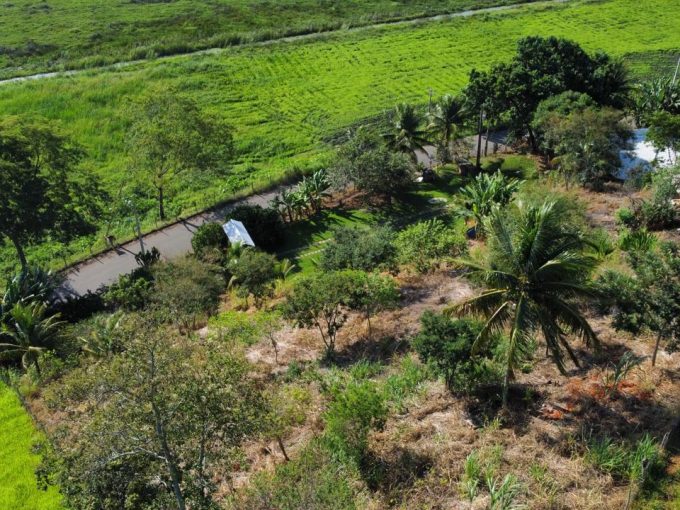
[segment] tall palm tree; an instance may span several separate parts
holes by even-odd
[[[41,353],[52,346],[62,322],[58,320],[58,314],[45,318],[46,306],[41,303],[22,304],[18,303],[9,311],[10,325],[3,326],[1,336],[8,341],[0,344],[0,349],[4,349],[7,355],[21,355],[24,368],[28,368],[31,364],[35,367],[39,378],[41,374],[39,358]]]
[[[458,305],[450,311],[476,314],[485,318],[486,322],[473,347],[473,352],[483,346],[493,332],[509,331],[509,341],[506,354],[503,390],[503,407],[507,405],[508,385],[527,345],[535,334],[542,333],[547,348],[561,373],[565,373],[564,352],[579,367],[579,362],[567,339],[569,333],[583,339],[588,346],[598,351],[600,347],[598,338],[577,307],[576,300],[593,297],[589,284],[591,274],[597,263],[595,258],[585,253],[585,241],[581,236],[567,229],[562,218],[564,211],[559,202],[547,201],[541,205],[531,206],[519,204],[513,215],[498,207],[486,220],[486,230],[488,237],[488,259],[484,264],[467,260],[461,261],[463,265],[480,275],[489,288],[481,294]]]
[[[414,106],[407,104],[400,104],[394,109],[392,128],[385,136],[388,144],[392,149],[407,154],[414,162],[417,162],[416,150],[425,151],[424,147],[429,143],[428,134],[427,130],[423,127],[422,119],[416,110]]]
[[[448,144],[455,133],[457,128],[464,120],[463,100],[448,94],[441,97],[436,103],[432,112],[429,116],[429,124],[428,128],[440,139],[447,144]]]

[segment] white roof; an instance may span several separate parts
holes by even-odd
[[[657,167],[667,167],[673,165],[667,151],[657,151],[651,143],[646,141],[648,128],[634,130],[634,134],[630,141],[634,149],[621,151],[620,155],[622,164],[615,176],[619,179],[626,180],[633,169],[640,168],[647,170],[652,170],[652,163],[656,163]]]
[[[255,245],[247,230],[244,226],[242,222],[232,219],[223,225],[223,229],[231,244],[242,244],[255,247]]]

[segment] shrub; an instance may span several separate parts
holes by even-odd
[[[204,258],[208,253],[216,251],[221,252],[227,249],[229,245],[229,241],[220,224],[216,222],[208,222],[199,226],[192,238],[191,242],[194,253],[200,258]]]
[[[252,294],[254,296],[256,305],[259,307],[263,299],[272,295],[274,282],[277,275],[277,261],[274,256],[256,249],[247,248],[243,252],[239,258],[235,260],[229,265],[229,269],[232,275],[230,285],[234,284],[238,285],[237,292],[239,295],[247,300],[248,296]]]
[[[103,293],[103,299],[106,305],[110,307],[119,308],[128,311],[140,310],[146,306],[150,300],[153,287],[153,278],[148,270],[144,268],[138,268],[129,274],[123,275]]]
[[[419,222],[398,233],[394,241],[398,261],[403,264],[412,264],[418,272],[426,272],[434,268],[439,260],[445,257],[451,257],[459,255],[465,250],[466,243],[462,232],[445,224],[442,220],[436,219]]]
[[[657,242],[656,236],[645,228],[643,228],[636,230],[630,230],[626,229],[622,231],[619,237],[619,245],[620,249],[626,252],[647,252],[651,250],[656,246]]]
[[[370,381],[350,381],[345,388],[333,390],[333,400],[324,415],[326,426],[324,437],[330,446],[332,451],[353,459],[358,463],[364,458],[367,445],[368,434],[370,430],[382,427],[386,418],[387,410],[383,394],[379,392],[376,384]]]
[[[586,453],[586,460],[599,470],[610,475],[619,480],[641,481],[645,472],[658,472],[666,465],[662,450],[656,441],[648,435],[644,435],[638,442],[633,444],[626,442],[615,442],[611,437],[593,438],[588,441]]]
[[[275,251],[283,240],[284,232],[284,225],[282,220],[278,211],[272,208],[263,208],[258,205],[250,205],[244,204],[236,207],[229,212],[227,220],[232,219],[237,220],[242,222],[247,230],[256,246],[266,251]]]
[[[221,294],[225,288],[224,279],[209,265],[192,258],[188,257],[168,263],[158,265],[154,268],[155,286],[153,297],[153,302],[161,315],[166,319],[186,329],[194,327],[196,318],[200,315],[209,315],[215,312]]]
[[[488,358],[490,351],[480,353],[476,356],[472,357],[472,347],[481,329],[481,325],[469,319],[452,319],[446,316],[427,311],[421,318],[422,330],[413,340],[412,344],[422,361],[431,364],[445,380],[447,385],[451,390],[465,392],[473,391],[477,386],[485,383],[496,382],[499,375]]]
[[[391,229],[384,227],[373,227],[368,229],[355,227],[339,227],[334,230],[332,240],[327,244],[319,262],[319,266],[326,271],[345,269],[356,269],[368,271],[384,267],[389,267],[393,264],[395,252],[392,242],[394,235]]]

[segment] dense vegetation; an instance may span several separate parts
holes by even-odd
[[[134,198],[144,229],[156,224],[158,218],[155,212],[156,193],[131,176],[124,149],[124,134],[133,119],[120,107],[122,98],[135,99],[150,88],[167,88],[196,102],[201,111],[225,119],[233,128],[235,159],[227,177],[204,174],[199,180],[188,174],[174,182],[167,191],[170,196],[166,209],[168,217],[204,208],[238,192],[261,188],[304,170],[318,168],[328,163],[329,147],[323,142],[341,137],[346,127],[377,115],[403,101],[426,103],[428,87],[438,96],[462,89],[472,66],[482,70],[512,55],[517,39],[525,35],[548,34],[573,36],[586,50],[605,50],[615,56],[677,50],[677,19],[667,15],[668,1],[648,1],[642,11],[631,0],[615,0],[596,4],[566,4],[547,8],[529,7],[513,12],[406,27],[375,29],[349,34],[338,34],[312,42],[270,46],[266,53],[255,47],[230,50],[223,54],[140,65],[118,71],[10,85],[0,88],[0,109],[6,114],[35,114],[59,121],[87,151],[86,167],[95,174],[113,204]],[[101,220],[100,234],[66,245],[53,241],[29,252],[33,260],[42,263],[79,256],[104,246],[104,233],[107,229],[117,237],[129,237],[131,214],[120,212]],[[3,251],[2,262],[8,264],[9,251]]]
[[[377,509],[464,505],[491,510],[519,508],[629,508],[639,489],[645,495],[667,480],[666,433],[676,424],[680,293],[680,166],[637,168],[624,185],[614,177],[633,122],[649,128],[653,145],[676,159],[680,109],[680,84],[664,77],[635,84],[623,60],[561,37],[522,37],[506,60],[485,71],[489,58],[470,65],[467,83],[451,83],[425,107],[411,103],[419,96],[405,90],[376,118],[385,98],[371,99],[330,120],[301,114],[331,115],[348,88],[326,96],[326,106],[267,111],[252,126],[242,110],[218,111],[201,80],[215,77],[207,61],[191,64],[195,75],[170,77],[188,64],[144,65],[128,74],[109,73],[116,94],[148,78],[154,88],[136,91],[117,119],[109,149],[124,152],[125,175],[115,176],[102,188],[81,175],[83,124],[68,138],[53,124],[25,116],[0,125],[0,164],[5,218],[0,233],[13,243],[21,268],[6,280],[0,306],[0,375],[45,430],[36,476],[48,504],[57,501],[55,487],[74,509]],[[239,205],[225,215],[244,224],[257,246],[227,240],[220,221],[199,226],[192,243],[193,252],[169,260],[140,243],[136,269],[107,287],[81,296],[59,296],[60,278],[23,258],[24,246],[46,241],[64,243],[103,218],[109,243],[122,217],[140,234],[144,219],[173,217],[187,196],[228,175],[244,183],[258,173],[247,157],[280,158],[304,149],[308,173],[265,205]],[[625,0],[540,8],[482,19],[378,31],[280,48],[264,56],[253,48],[231,52],[221,63],[247,57],[260,71],[279,58],[355,49],[354,45],[407,41],[402,57],[451,30],[499,30],[509,45],[525,29],[541,32],[536,20],[573,23],[633,7]],[[6,89],[23,94],[63,86],[61,100],[95,82],[86,76]],[[487,157],[481,136],[499,127],[510,133],[503,149],[517,154]],[[654,22],[660,48],[674,44],[674,22]],[[307,75],[297,88],[267,90],[275,101],[309,90]],[[428,166],[418,164],[418,152],[431,143],[439,150]],[[625,50],[621,23],[607,32]],[[259,155],[245,134],[262,137]],[[474,145],[458,139],[462,133],[477,133]],[[24,505],[29,495],[12,494],[14,506]],[[592,45],[601,32],[580,31]],[[113,109],[114,93],[96,107]],[[233,157],[241,163],[233,172],[226,169]],[[23,101],[5,96],[7,109]],[[12,428],[0,433],[13,446]],[[394,73],[393,61],[376,66]],[[339,145],[333,152],[320,138]],[[449,79],[461,69],[436,77]]]

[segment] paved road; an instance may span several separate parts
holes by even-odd
[[[140,251],[139,241],[135,240],[120,246],[119,249],[107,251],[72,268],[66,274],[66,278],[61,290],[61,295],[82,295],[89,290],[94,291],[103,285],[108,285],[114,282],[120,275],[128,273],[138,267],[134,255]],[[160,252],[163,259],[171,259],[188,253],[192,250],[191,241],[194,232],[201,224],[212,221],[223,221],[228,211],[236,205],[245,203],[266,206],[280,192],[282,187],[266,193],[254,195],[245,199],[233,202],[228,205],[196,215],[152,233],[145,235],[142,239],[146,250],[156,247]]]

